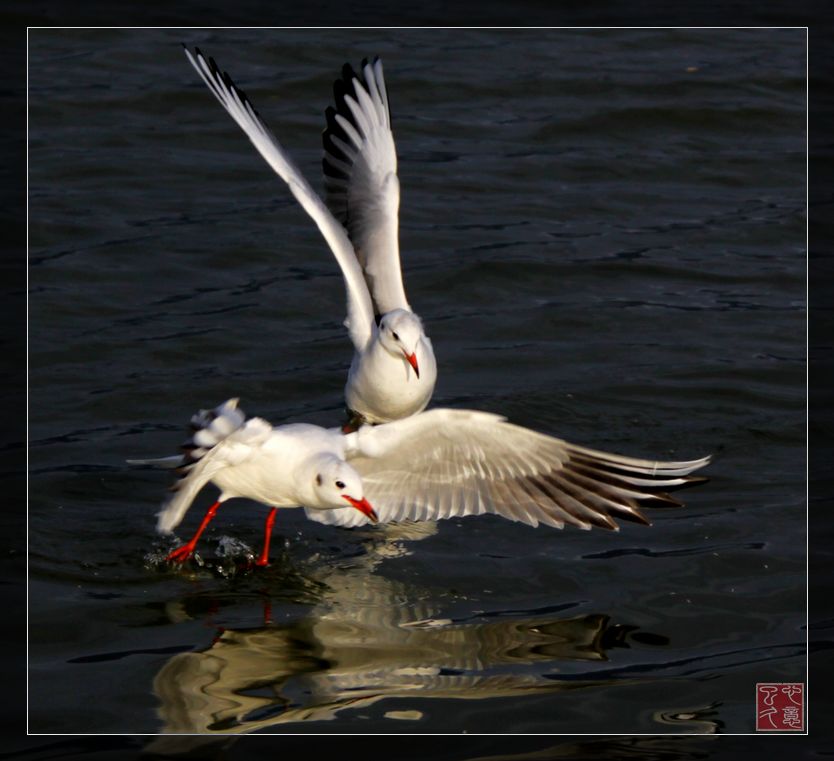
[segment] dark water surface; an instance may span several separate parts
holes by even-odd
[[[273,732],[744,733],[754,728],[754,683],[806,679],[805,320],[805,33],[801,30],[580,31],[252,30],[39,30],[29,37],[30,390],[29,617],[29,731],[40,733]],[[400,161],[402,255],[409,299],[428,327],[440,365],[434,404],[500,411],[513,421],[590,446],[637,456],[686,459],[716,452],[710,483],[686,493],[685,509],[652,512],[652,528],[628,524],[619,532],[536,529],[491,517],[450,520],[416,529],[341,530],[311,523],[300,510],[279,514],[272,566],[255,574],[237,564],[259,541],[265,510],[243,500],[223,507],[202,545],[203,565],[174,571],[160,560],[173,544],[154,535],[154,515],[169,483],[166,475],[127,467],[124,459],[175,453],[191,413],[237,395],[245,411],[273,420],[338,424],[351,348],[343,326],[344,292],[338,269],[314,226],[189,67],[178,43],[198,44],[232,73],[317,188],[324,111],[341,64],[378,53],[384,60]],[[212,496],[207,488],[181,529],[185,539]]]

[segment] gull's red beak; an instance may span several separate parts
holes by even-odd
[[[340,496],[365,515],[374,523],[378,523],[378,517],[371,505],[365,497],[360,501],[344,494]]]
[[[419,370],[416,353],[408,354],[405,352],[403,352],[404,356],[412,367],[418,379],[420,375]]]

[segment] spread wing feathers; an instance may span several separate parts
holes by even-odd
[[[366,277],[378,315],[399,308],[410,310],[403,287],[398,242],[399,181],[397,175],[397,158],[381,61],[376,57],[372,63],[362,60],[360,78],[349,64],[344,65],[341,78],[334,83],[335,106],[326,108],[326,127],[323,133],[324,154],[322,162],[328,207],[346,228]]]
[[[304,178],[244,93],[236,86],[227,73],[221,73],[213,58],[206,59],[197,47],[193,56],[185,47],[189,61],[221,104],[245,133],[264,159],[285,182],[299,203],[315,222],[331,249],[342,271],[347,291],[347,317],[346,324],[355,347],[361,350],[370,341],[374,317],[372,303],[362,271],[344,227],[333,215]]]
[[[640,508],[683,505],[667,493],[707,479],[689,474],[709,463],[709,457],[685,462],[658,462],[621,456],[582,447],[508,423],[503,418],[479,412],[437,409],[393,423],[359,429],[357,454],[348,461],[362,475],[366,497],[376,510],[380,522],[437,519],[489,513],[535,526],[541,523],[562,529],[566,524],[589,530],[593,525],[618,531],[617,518],[650,525]],[[309,516],[322,522],[348,526],[364,524],[367,518],[358,511],[310,511]]]
[[[170,533],[182,520],[195,497],[217,472],[230,465],[236,465],[246,460],[256,446],[266,440],[272,432],[272,425],[260,418],[252,418],[246,421],[243,411],[237,408],[238,399],[231,399],[212,410],[202,410],[193,416],[191,422],[191,435],[182,445],[182,456],[176,471],[178,479],[170,488],[172,494],[166,501],[158,514],[157,530],[161,533]]]

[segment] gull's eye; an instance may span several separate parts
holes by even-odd
[[[397,333],[393,331],[392,330],[392,335],[394,339],[394,340],[399,341],[399,337]]]
[[[335,484],[337,487],[337,488],[341,489],[345,488],[345,483],[342,481],[336,481]]]

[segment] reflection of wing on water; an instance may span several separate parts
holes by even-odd
[[[577,683],[562,685],[530,675],[440,675],[439,670],[404,667],[391,671],[371,671],[366,674],[345,675],[341,674],[309,676],[291,692],[297,696],[310,681],[314,689],[308,703],[300,705],[281,693],[288,689],[289,674],[273,682],[274,673],[267,667],[268,674],[239,672],[226,651],[222,656],[204,658],[208,653],[184,653],[172,658],[159,673],[153,685],[161,702],[160,715],[164,722],[161,731],[167,733],[247,733],[273,726],[303,722],[333,720],[339,711],[367,707],[386,697],[414,696],[419,691],[420,698],[454,698],[477,699],[528,694],[584,686]],[[265,694],[267,687],[273,694]]]
[[[609,628],[607,616],[593,615],[562,620],[534,619],[445,626],[403,626],[388,616],[351,616],[341,619],[335,610],[323,618],[303,620],[294,625],[243,631],[227,630],[207,651],[176,654],[158,674],[153,685],[161,703],[160,710],[164,732],[243,733],[274,725],[335,718],[337,711],[368,706],[386,697],[456,698],[475,699],[555,691],[586,686],[591,682],[562,682],[544,678],[524,665],[549,662],[556,671],[560,659],[604,660],[603,640]],[[513,666],[512,673],[478,673]]]
[[[425,524],[417,531],[406,523],[369,541],[362,556],[349,558],[349,566],[323,568],[318,562],[312,576],[320,587],[319,601],[306,616],[291,623],[246,630],[227,630],[204,651],[175,654],[161,669],[154,681],[164,733],[240,734],[275,726],[334,719],[340,711],[369,706],[383,699],[400,697],[477,699],[526,695],[585,687],[595,683],[592,678],[561,680],[552,676],[566,662],[607,660],[606,649],[622,644],[631,627],[610,624],[608,616],[592,614],[561,619],[531,615],[452,623],[434,594],[372,572],[384,558],[404,549],[402,542],[426,537],[433,527]]]

